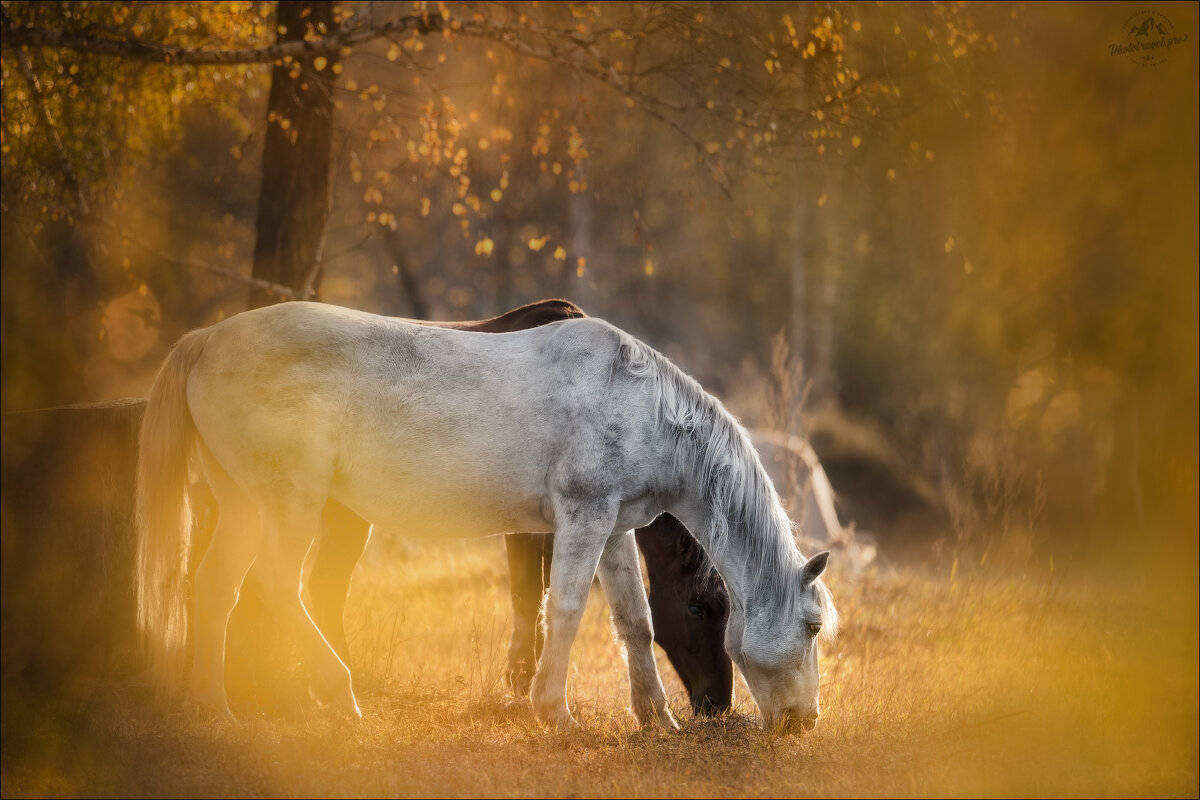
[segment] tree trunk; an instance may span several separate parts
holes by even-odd
[[[845,233],[840,224],[841,216],[837,211],[843,201],[843,178],[828,175],[826,170],[827,211],[821,222],[819,260],[810,264],[808,306],[809,310],[808,333],[807,373],[812,383],[810,400],[813,408],[822,408],[837,400],[837,383],[835,369],[838,278],[845,255],[842,246]]]
[[[598,266],[592,245],[593,223],[593,199],[590,192],[581,191],[571,194],[568,203],[568,215],[571,234],[572,257],[565,264],[567,290],[564,296],[569,298],[579,306],[594,313],[597,303],[597,289],[596,278]],[[582,166],[576,166],[581,182],[587,175]],[[586,265],[578,264],[579,257],[587,259]]]
[[[790,273],[788,326],[790,351],[802,364],[806,362],[808,343],[807,329],[809,317],[808,310],[808,247],[809,226],[808,222],[809,200],[806,181],[807,175],[806,165],[799,163],[795,169],[796,177],[795,200],[792,210],[792,235],[793,241]]]
[[[421,278],[417,273],[404,247],[399,233],[386,226],[382,226],[383,243],[387,253],[391,256],[397,280],[397,294],[402,296],[408,307],[407,311],[413,319],[423,320],[430,319],[430,306],[421,283]],[[398,307],[389,312],[401,316],[402,309]]]
[[[268,105],[268,121],[262,164],[253,277],[290,287],[303,299],[316,299],[330,204],[330,168],[333,106],[332,85],[334,74],[332,60],[319,56],[302,58],[274,66]],[[277,11],[278,42],[302,40],[310,30],[319,36],[335,31],[332,0],[308,0],[301,2],[280,1]],[[256,288],[251,290],[248,307],[254,308],[278,302],[284,298]]]

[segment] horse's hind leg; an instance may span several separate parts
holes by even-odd
[[[230,614],[237,602],[240,588],[247,572],[253,563],[260,543],[260,523],[257,508],[207,452],[206,448],[200,446],[209,485],[218,504],[218,520],[209,545],[194,577],[194,602],[193,613],[194,647],[190,696],[196,703],[231,718],[225,690],[224,672],[226,632]]]
[[[352,690],[350,671],[331,647],[307,612],[301,599],[301,573],[307,551],[320,531],[321,508],[319,504],[298,504],[262,509],[263,527],[263,544],[255,566],[256,578],[262,588],[264,597],[280,623],[295,636],[309,668],[313,687],[320,701],[329,703],[347,716],[362,718]]]
[[[599,576],[609,603],[614,627],[625,646],[630,678],[632,711],[641,724],[657,723],[669,729],[679,728],[668,707],[653,652],[653,630],[633,532],[613,535],[606,545],[599,564]]]

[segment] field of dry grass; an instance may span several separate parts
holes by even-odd
[[[254,710],[254,697],[240,697],[243,721],[237,726],[207,722],[185,711],[151,712],[142,686],[97,688],[49,703],[11,685],[4,688],[3,796],[705,796],[1196,796],[1198,789],[1197,609],[1195,559],[1171,567],[1107,566],[1016,576],[981,570],[950,579],[946,570],[879,569],[853,579],[834,571],[830,580],[843,615],[843,633],[823,654],[823,717],[816,730],[803,736],[775,736],[756,729],[745,687],[737,687],[737,713],[716,721],[692,720],[681,687],[664,659],[659,662],[683,728],[678,734],[638,730],[623,710],[627,691],[621,658],[610,632],[603,595],[595,588],[574,652],[569,695],[583,730],[565,735],[546,732],[534,722],[528,705],[507,694],[502,677],[509,624],[505,562],[500,542],[378,547],[360,568],[348,618],[364,720],[359,726],[332,720],[298,700],[268,713]],[[286,669],[271,681],[276,692],[303,695],[303,677]]]

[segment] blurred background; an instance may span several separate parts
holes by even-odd
[[[1113,543],[1197,556],[1197,5],[1187,4],[564,3],[96,2],[31,3],[5,2],[1,110],[3,411],[145,395],[159,363],[180,334],[268,302],[312,298],[394,316],[475,320],[544,297],[565,297],[649,342],[722,399],[748,425],[810,437],[843,501],[843,517],[876,534],[884,553],[930,544],[977,561],[1003,556],[1021,563]]]

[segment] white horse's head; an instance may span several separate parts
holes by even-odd
[[[789,593],[793,600],[781,607],[773,600],[757,603],[755,598],[746,598],[732,608],[726,633],[726,650],[742,673],[768,728],[778,727],[788,730],[811,730],[820,714],[819,685],[820,680],[818,638],[824,628],[827,632],[836,625],[836,614],[828,600],[827,590],[816,582],[827,565],[829,552],[822,552],[806,562],[792,578],[797,583],[798,591]]]

